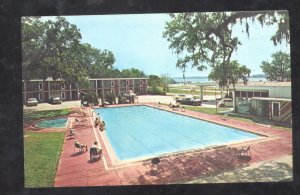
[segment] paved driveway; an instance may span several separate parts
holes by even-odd
[[[32,106],[28,107],[24,105],[23,108],[25,110],[31,110],[35,111],[42,110],[52,110],[59,109],[70,108],[79,107],[80,105],[80,100],[75,100],[77,101],[66,101],[61,103],[63,104],[54,104],[54,105],[47,103],[40,103],[36,106]],[[160,102],[161,103],[168,104],[173,101],[174,101],[174,96],[151,95],[150,95],[140,95],[142,96],[138,96],[138,102],[141,103],[156,103]],[[215,103],[212,99],[216,98],[214,97],[216,96],[205,96],[204,99],[211,99],[207,102],[204,102],[201,107],[206,107],[215,108]]]

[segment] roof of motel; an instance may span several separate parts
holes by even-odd
[[[259,81],[255,82],[249,82],[245,85],[242,83],[240,83],[236,84],[236,87],[261,87],[259,86],[264,87],[268,87],[283,86],[291,86],[291,82],[280,82],[272,81],[274,82],[267,81],[263,82],[265,81]]]
[[[276,98],[262,97],[253,97],[250,99],[255,100],[261,100],[276,101],[286,101],[291,102],[291,99],[285,98]]]

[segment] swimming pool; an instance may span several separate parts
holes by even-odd
[[[40,121],[35,124],[36,127],[41,128],[61,128],[66,127],[66,124],[68,119],[66,118],[54,118],[56,119],[44,120]]]
[[[223,145],[234,142],[240,142],[255,139],[259,137],[259,135],[244,131],[215,124],[190,117],[146,106],[126,106],[126,107],[95,109],[95,113],[100,113],[100,115],[106,124],[106,135],[113,149],[119,160],[125,160],[138,159],[152,157],[170,153],[213,146]]]

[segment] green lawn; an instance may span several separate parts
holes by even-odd
[[[26,131],[24,139],[24,159],[25,181],[25,188],[38,187],[54,187],[54,182],[56,171],[58,164],[63,143],[64,139],[64,132],[35,133],[27,132]]]
[[[218,108],[216,113],[216,108],[199,107],[197,106],[185,106],[186,111],[187,110],[190,110],[204,113],[209,114],[218,114],[217,112],[228,110],[230,109],[224,108]]]
[[[169,89],[169,93],[182,94],[198,95],[200,95],[200,91],[183,90],[182,89],[172,88],[171,88]],[[214,91],[204,91],[204,95],[215,95],[215,93]],[[218,95],[222,94],[218,91],[216,93]]]
[[[24,110],[23,114],[23,118],[24,124],[26,124],[32,122],[34,120],[45,118],[51,117],[62,116],[66,116],[70,114],[70,110],[68,109],[63,109],[59,110],[54,110],[36,111],[32,111]]]
[[[236,120],[252,123],[258,123],[254,121],[254,120],[240,116],[227,116],[227,118],[231,118]],[[280,129],[288,131],[292,131],[292,128],[287,127],[278,125],[273,124],[275,125],[270,125],[274,128]],[[219,114],[222,115],[224,114]]]

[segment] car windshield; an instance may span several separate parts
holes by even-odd
[[[34,98],[29,98],[28,101],[36,101],[36,99]]]

